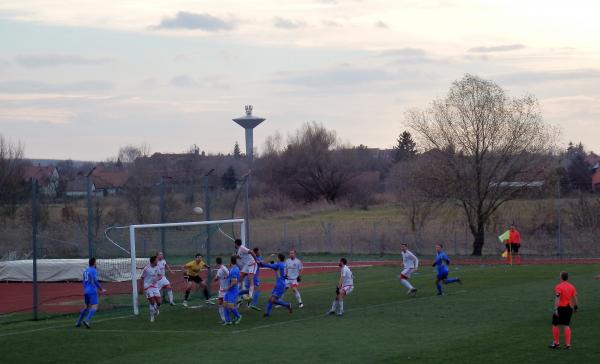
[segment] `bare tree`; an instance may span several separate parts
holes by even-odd
[[[117,159],[123,163],[128,164],[135,162],[136,159],[142,157],[146,157],[150,155],[151,149],[149,145],[144,143],[139,146],[129,145],[124,146],[120,148],[118,154]]]
[[[485,239],[485,227],[492,214],[506,202],[516,197],[523,189],[527,188],[543,174],[549,153],[554,149],[555,136],[549,126],[543,122],[536,99],[531,96],[516,98],[509,97],[502,88],[493,82],[468,74],[461,79],[453,83],[445,99],[434,100],[428,109],[408,111],[407,116],[408,125],[419,135],[422,144],[430,151],[430,183],[425,185],[433,195],[442,193],[458,202],[465,212],[471,232],[474,238],[472,255],[481,255]]]
[[[18,201],[21,198],[27,193],[24,187],[24,182],[22,176],[22,168],[24,164],[23,158],[24,152],[24,146],[19,142],[13,143],[4,138],[0,133],[0,202],[4,207],[1,212],[11,216],[15,214]]]
[[[354,175],[352,168],[354,154],[350,150],[341,148],[335,131],[328,130],[321,124],[313,122],[304,124],[295,134],[289,137],[288,145],[279,159],[280,164],[275,173],[276,179],[283,183],[291,195],[309,202],[323,198],[329,202],[335,202],[343,192]]]

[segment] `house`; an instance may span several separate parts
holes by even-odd
[[[108,169],[101,165],[98,165],[91,175],[95,187],[95,191],[105,196],[114,195],[121,193],[124,186],[129,178],[129,173],[123,169]]]
[[[600,192],[600,168],[597,168],[595,172],[592,177],[592,187],[595,192]]]
[[[74,198],[87,196],[87,177],[80,174],[73,179],[66,181],[65,186],[64,195],[68,197],[74,197]],[[97,196],[96,187],[92,181],[91,190],[93,194]]]
[[[37,180],[39,191],[39,193],[45,196],[52,197],[56,197],[59,184],[60,177],[57,169],[53,166],[24,166],[22,170],[22,176],[24,181],[31,181],[32,177]]]

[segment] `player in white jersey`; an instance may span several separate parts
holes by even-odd
[[[344,313],[344,299],[347,295],[353,291],[354,286],[353,279],[353,275],[350,269],[347,265],[347,261],[346,258],[341,258],[339,262],[340,272],[340,276],[336,290],[336,297],[332,304],[331,308],[328,312],[329,315],[332,315],[336,313],[336,305],[339,306],[339,310],[337,312],[338,316],[342,316]]]
[[[289,258],[285,262],[285,275],[286,291],[291,288],[298,303],[299,309],[304,307],[302,300],[301,295],[298,288],[301,281],[301,272],[303,268],[302,262],[296,257],[296,251],[292,249],[289,253]]]
[[[219,286],[218,301],[218,310],[221,320],[223,324],[227,322],[225,316],[224,296],[227,291],[229,287],[229,279],[228,281],[229,272],[228,268],[223,264],[221,256],[216,258],[217,268],[217,272],[214,279],[214,282],[218,282]]]
[[[412,295],[416,295],[417,289],[411,285],[412,284],[408,281],[413,273],[417,270],[419,265],[419,261],[417,257],[413,253],[408,250],[407,244],[403,243],[401,245],[401,252],[403,259],[403,269],[399,277],[401,284],[408,289],[407,294]]]
[[[156,256],[157,256],[157,266],[159,269],[161,275],[162,275],[161,279],[157,283],[157,287],[161,292],[163,288],[167,291],[170,306],[174,306],[173,295],[173,291],[169,281],[166,276],[166,269],[173,275],[173,272],[171,268],[168,264],[164,257],[164,253],[161,251],[159,251]]]
[[[240,268],[240,281],[243,282],[245,281],[245,277],[248,277],[249,291],[246,299],[249,302],[253,296],[254,292],[254,276],[258,268],[256,258],[256,254],[250,249],[242,245],[242,241],[240,239],[236,239],[234,244],[237,250],[237,263]]]
[[[150,258],[150,263],[144,268],[141,275],[141,279],[143,283],[143,289],[146,297],[149,303],[150,321],[155,322],[155,317],[159,315],[160,300],[161,296],[157,284],[162,277],[159,269],[157,265],[157,259],[155,255]]]

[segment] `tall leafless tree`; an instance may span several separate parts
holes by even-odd
[[[485,227],[492,214],[506,202],[516,197],[522,190],[527,188],[544,173],[548,153],[554,150],[555,136],[551,127],[544,123],[536,99],[532,96],[510,98],[501,87],[491,81],[467,74],[461,79],[454,82],[445,98],[433,101],[430,107],[420,110],[412,110],[407,113],[407,123],[418,135],[423,146],[430,151],[428,156],[431,160],[429,171],[430,182],[422,185],[432,196],[443,195],[458,202],[464,211],[474,240],[472,254],[481,256],[485,238]]]

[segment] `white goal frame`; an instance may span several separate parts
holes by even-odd
[[[129,229],[131,264],[132,301],[133,305],[133,311],[134,315],[139,315],[139,310],[137,276],[136,251],[136,240],[135,236],[136,230],[152,228],[183,227],[181,226],[192,226],[232,224],[240,223],[240,238],[244,247],[246,244],[245,228],[246,224],[245,219],[228,219],[224,220],[214,220],[190,222],[170,223],[148,224],[129,225]]]

